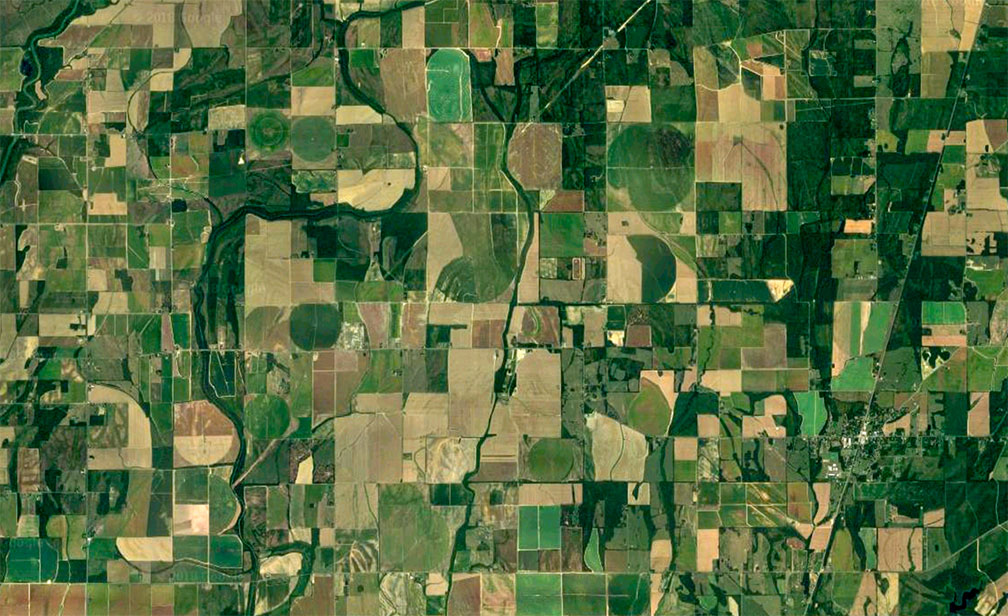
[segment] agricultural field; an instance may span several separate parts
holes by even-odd
[[[1008,0],[0,0],[0,616],[1008,616]]]

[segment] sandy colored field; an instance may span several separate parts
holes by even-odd
[[[444,267],[456,258],[463,256],[463,246],[450,214],[433,212],[428,215],[428,244],[426,270],[426,287],[429,291],[435,288],[436,283]]]
[[[350,415],[335,418],[333,427],[335,436],[335,482],[350,482],[369,481],[385,483],[395,483],[401,480],[402,464],[389,464],[387,457],[392,452],[402,452],[402,414],[374,413],[372,414]]]
[[[413,169],[373,169],[366,172],[353,169],[337,171],[339,200],[353,207],[367,211],[378,211],[392,207],[405,190],[413,188],[415,181],[415,173]]]
[[[607,275],[606,300],[613,303],[640,303],[641,296],[642,267],[628,239],[624,236],[609,235],[607,246]]]
[[[123,558],[133,563],[148,562],[173,562],[173,539],[169,536],[164,537],[120,537],[116,539],[116,546]]]
[[[587,426],[591,436],[591,454],[594,465],[596,481],[639,481],[643,479],[645,459],[647,455],[647,444],[644,435],[608,417],[595,412],[586,417]]]
[[[494,349],[450,349],[449,353],[448,366],[449,412],[449,433],[453,435],[480,437],[485,431],[492,403],[493,379],[497,359]]]
[[[150,469],[152,464],[152,449],[151,428],[149,420],[138,403],[127,394],[111,387],[102,385],[90,385],[88,393],[88,402],[95,404],[105,404],[126,405],[127,443],[125,447],[113,448],[90,447],[88,451],[88,470],[111,470],[135,468],[140,469]]]
[[[208,466],[233,462],[236,457],[239,446],[238,436],[233,424],[218,408],[207,400],[174,404],[174,454],[176,467],[193,466]]]

